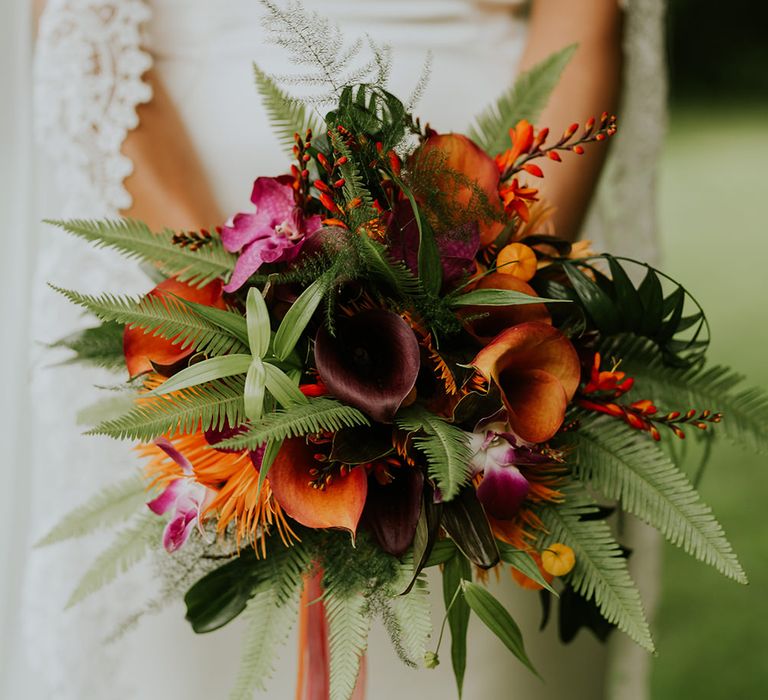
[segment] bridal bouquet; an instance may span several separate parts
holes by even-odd
[[[74,591],[74,604],[149,551],[160,552],[167,596],[184,595],[188,621],[197,633],[211,632],[242,614],[249,619],[235,697],[248,697],[268,679],[276,648],[298,616],[301,642],[300,683],[325,698],[348,699],[355,689],[372,618],[382,618],[398,654],[408,666],[437,666],[443,627],[451,629],[451,658],[460,694],[465,672],[467,621],[473,612],[523,664],[532,668],[513,614],[483,586],[489,570],[508,572],[523,586],[560,599],[561,630],[567,638],[586,625],[603,637],[614,625],[651,651],[653,645],[638,594],[626,567],[628,552],[616,542],[606,518],[616,506],[657,527],[668,540],[737,581],[747,580],[721,528],[665,446],[689,434],[715,430],[755,449],[767,448],[768,398],[762,392],[734,388],[742,378],[723,367],[704,367],[709,328],[704,313],[686,289],[656,268],[543,234],[547,211],[535,188],[542,164],[610,138],[617,124],[608,114],[554,136],[531,125],[571,53],[569,48],[534,68],[477,119],[470,135],[437,132],[418,119],[379,79],[335,82],[334,103],[319,120],[314,98],[298,99],[258,68],[256,80],[290,157],[285,174],[256,178],[251,208],[215,230],[155,232],[133,220],[56,222],[66,231],[145,264],[158,283],[141,299],[114,293],[92,296],[62,289],[63,295],[98,318],[101,323],[63,341],[79,361],[127,371],[129,411],[98,423],[90,433],[137,442],[143,472],[104,491],[67,517],[45,540],[51,542],[131,521]],[[434,566],[442,572],[445,615],[437,640],[432,635],[426,570]],[[382,72],[387,59],[377,50],[371,70]],[[338,71],[332,45],[320,58]]]

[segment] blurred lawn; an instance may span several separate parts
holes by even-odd
[[[701,302],[714,329],[710,360],[727,364],[747,374],[750,382],[768,388],[768,139],[768,106],[746,110],[691,106],[674,109],[661,180],[661,221],[665,270],[685,284]],[[668,545],[665,549],[662,601],[654,625],[659,655],[654,664],[652,691],[653,700],[760,698],[768,695],[768,457],[755,457],[729,444],[719,443],[714,452],[701,488],[704,499],[712,506],[739,555],[750,580],[748,588],[734,583]]]

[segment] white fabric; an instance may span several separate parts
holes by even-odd
[[[111,215],[130,202],[121,182],[132,166],[119,152],[127,130],[136,124],[135,107],[150,97],[139,77],[149,64],[140,42],[144,30],[155,67],[179,109],[224,210],[233,213],[247,206],[252,178],[285,170],[286,160],[269,131],[251,79],[251,60],[268,70],[285,72],[291,68],[273,47],[263,45],[259,22],[261,9],[255,0],[156,0],[149,5],[141,0],[50,0],[41,30],[37,63],[38,123],[50,156],[39,180],[41,217]],[[210,636],[197,638],[187,629],[181,604],[140,623],[137,630],[115,644],[103,645],[101,639],[154,592],[147,569],[139,571],[70,611],[62,610],[77,577],[109,540],[98,535],[78,543],[31,551],[24,562],[19,625],[9,633],[11,651],[5,698],[66,700],[219,698],[225,695],[237,666],[239,625]],[[435,54],[432,78],[418,110],[439,130],[465,129],[470,118],[512,78],[525,38],[524,26],[499,3],[474,4],[468,0],[313,1],[310,5],[338,20],[350,38],[375,29],[376,38],[394,45],[393,91],[407,95],[416,81],[427,48]],[[74,413],[100,396],[90,385],[114,381],[100,372],[47,366],[61,357],[35,345],[31,394],[35,409],[28,422],[32,456],[26,484],[17,493],[29,495],[27,525],[16,533],[17,547],[28,546],[74,506],[136,465],[126,444],[80,436]],[[500,591],[524,629],[533,659],[549,682],[544,687],[513,664],[486,631],[473,628],[466,698],[506,697],[513,690],[522,697],[600,697],[602,684],[602,652],[591,638],[582,634],[576,645],[561,650],[554,640],[554,624],[544,636],[536,632],[538,600],[505,583]],[[32,338],[37,342],[54,340],[86,323],[77,312],[44,286],[46,281],[88,292],[133,292],[149,288],[147,280],[120,259],[45,228],[41,233],[33,293]],[[374,634],[370,659],[370,698],[453,697],[448,648],[443,648],[443,664],[436,672],[410,672],[398,665],[379,631]],[[286,648],[268,697],[292,698],[293,648]],[[440,620],[440,590],[435,588],[435,620]],[[639,0],[632,5],[656,4],[658,0]],[[58,173],[59,188],[50,181]]]

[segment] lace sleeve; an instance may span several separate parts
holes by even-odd
[[[120,152],[127,133],[138,125],[137,106],[151,100],[151,88],[141,79],[152,63],[149,54],[143,50],[143,28],[151,13],[145,0],[50,0],[41,19],[35,59],[35,103],[37,138],[52,163],[65,201],[65,215],[103,217],[112,216],[131,206],[131,198],[123,184],[134,164]]]

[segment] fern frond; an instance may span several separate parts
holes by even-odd
[[[141,507],[146,499],[145,484],[138,475],[102,489],[84,505],[70,512],[44,537],[35,546],[44,546],[75,538],[79,538],[102,528],[124,521]]]
[[[597,510],[589,497],[581,490],[571,488],[565,490],[566,499],[564,503],[544,508],[540,514],[547,533],[542,539],[542,548],[556,542],[563,542],[573,549],[576,561],[570,580],[575,590],[587,600],[593,599],[606,619],[617,626],[639,644],[650,651],[655,650],[637,589],[628,572],[626,560],[604,520],[583,520],[582,516],[592,514]]]
[[[162,435],[178,433],[187,434],[200,430],[221,429],[227,424],[231,426],[239,425],[245,420],[244,401],[244,380],[240,377],[231,377],[210,382],[166,395],[141,398],[130,412],[116,419],[102,422],[87,433],[93,435],[104,435],[117,439],[127,439],[148,442]]]
[[[255,449],[268,441],[281,441],[288,438],[321,432],[335,432],[345,427],[352,427],[371,424],[369,419],[358,410],[329,398],[316,398],[302,404],[297,404],[288,408],[275,411],[267,415],[247,432],[220,443],[221,447],[236,449]]]
[[[248,348],[241,340],[195,312],[191,306],[169,295],[136,297],[106,294],[95,296],[84,294],[50,285],[74,304],[82,307],[103,321],[121,324],[130,328],[142,328],[149,334],[173,341],[182,350],[201,352],[213,356],[235,353],[247,352]]]
[[[339,166],[345,182],[342,190],[347,203],[357,199],[361,203],[350,211],[353,226],[357,227],[376,217],[376,211],[373,206],[373,197],[368,189],[355,159],[355,155],[336,131],[331,133],[331,141],[334,149],[346,158],[345,165]]]
[[[81,579],[67,603],[68,608],[75,605],[91,594],[101,589],[141,560],[151,548],[158,545],[165,523],[162,519],[151,513],[144,515],[131,527],[121,532],[110,547],[99,556]]]
[[[47,222],[100,247],[115,249],[130,259],[135,259],[157,266],[166,276],[175,276],[181,281],[200,287],[217,278],[228,279],[237,257],[225,250],[219,237],[215,237],[206,245],[196,250],[174,244],[172,231],[167,229],[159,233],[153,233],[146,224],[132,219],[98,221],[85,220],[51,221]]]
[[[330,700],[350,700],[359,674],[361,659],[366,650],[370,623],[370,614],[365,598],[358,593],[343,595],[338,593],[332,586],[325,593],[323,598],[329,627]]]
[[[298,611],[298,586],[290,598],[281,602],[274,587],[267,587],[256,594],[249,602],[241,617],[245,619],[247,627],[242,642],[242,652],[240,666],[229,700],[252,700],[254,690],[265,691],[267,682],[274,672],[274,660],[278,648],[284,644],[296,620]]]
[[[321,128],[316,118],[309,111],[306,104],[299,100],[290,96],[279,87],[273,78],[263,71],[254,63],[253,67],[256,84],[272,128],[273,132],[286,152],[293,157],[292,149],[295,144],[294,134],[304,135],[308,128],[314,133],[320,133]]]
[[[77,362],[107,369],[113,371],[120,370],[125,367],[125,362],[123,348],[123,325],[115,322],[106,322],[98,326],[85,329],[51,344],[52,348],[66,348],[75,353],[74,357],[65,360],[63,364],[69,364]]]
[[[502,94],[493,105],[488,106],[476,119],[470,130],[469,136],[488,153],[493,155],[502,151],[509,147],[509,129],[514,127],[518,121],[525,119],[531,122],[535,122],[559,80],[561,74],[578,47],[572,45],[549,57],[526,72],[521,74],[513,86]]]
[[[569,432],[569,442],[576,447],[574,470],[579,479],[590,484],[607,497],[620,500],[623,507],[660,531],[668,540],[727,576],[741,583],[747,583],[746,577],[720,525],[687,478],[652,441],[611,418],[604,417],[584,422],[577,431]]]
[[[421,667],[433,631],[429,592],[426,575],[422,573],[417,578],[411,591],[406,595],[394,595],[389,602],[393,625],[386,625],[392,642],[402,661],[407,665],[414,668]],[[405,577],[400,581],[403,585],[397,592],[401,592],[413,575],[413,568],[408,566]]]
[[[717,365],[708,368],[698,365],[688,369],[678,369],[666,365],[657,349],[645,339],[629,337],[612,338],[601,349],[604,357],[615,357],[622,360],[622,370],[637,380],[632,392],[639,397],[651,399],[666,409],[677,409],[684,410],[689,407],[712,410],[723,414],[723,421],[712,428],[717,435],[721,430],[729,440],[736,444],[763,454],[768,453],[768,393],[762,389],[738,387],[745,380],[744,376],[726,367]]]
[[[472,457],[467,433],[426,410],[417,407],[413,407],[399,412],[395,418],[396,424],[402,429],[414,434],[413,439],[414,446],[426,455],[429,475],[436,480],[445,501],[452,499],[470,476],[470,464]],[[418,435],[420,431],[427,435]]]

